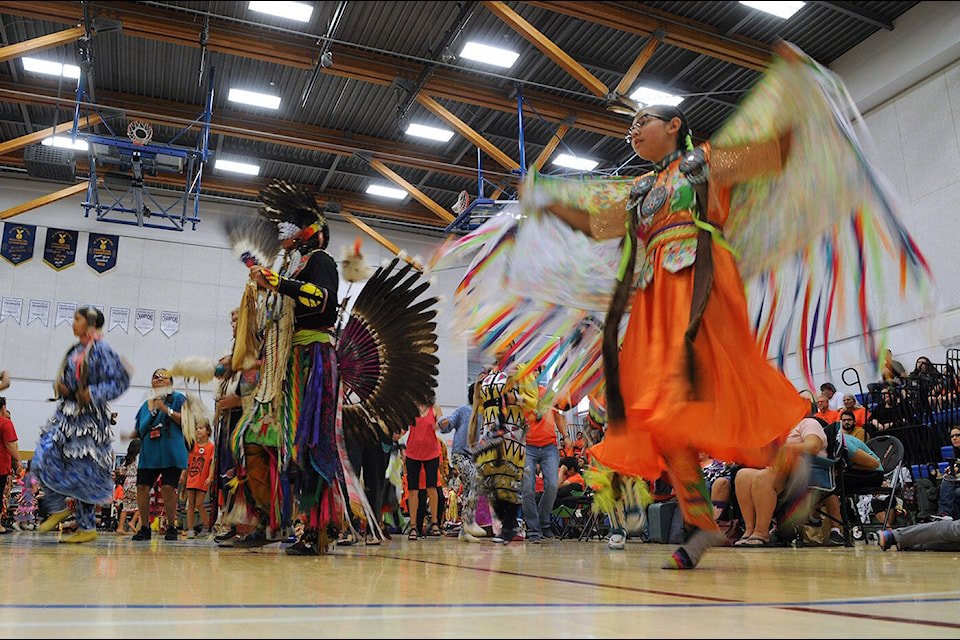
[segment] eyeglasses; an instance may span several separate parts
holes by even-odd
[[[650,122],[653,120],[659,120],[664,122],[668,122],[673,118],[670,118],[651,113],[647,113],[642,116],[632,124],[625,134],[625,139],[628,143],[632,143],[632,136],[646,126]]]
[[[156,380],[166,379],[170,376],[162,372],[158,372],[153,375],[153,379]]]
[[[960,437],[960,433],[952,433],[951,432],[950,437]]]

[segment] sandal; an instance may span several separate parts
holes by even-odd
[[[427,536],[438,537],[443,535],[437,523],[433,521],[429,526],[425,534]]]
[[[414,529],[413,529],[409,532],[408,536],[408,540],[413,541],[418,540],[419,536],[418,532]]]
[[[357,541],[352,531],[348,530],[340,536],[336,542],[337,546],[350,546],[356,543]]]

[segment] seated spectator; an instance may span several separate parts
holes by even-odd
[[[898,390],[890,388],[881,389],[879,404],[871,411],[864,428],[868,436],[872,437],[888,429],[908,424],[910,413],[907,406],[903,401]]]
[[[729,510],[732,489],[731,482],[732,469],[733,465],[715,459],[701,452],[701,465],[704,478],[711,496],[715,520],[729,520]]]
[[[820,391],[827,399],[829,404],[829,408],[838,411],[842,408],[842,397],[836,394],[836,388],[832,382],[825,382],[820,385]]]
[[[554,504],[554,508],[563,504],[566,499],[568,503],[573,492],[583,493],[585,485],[584,480],[581,474],[581,470],[576,458],[570,456],[561,459],[559,467],[558,476],[559,487]]]
[[[889,386],[899,386],[907,374],[903,365],[898,361],[893,358],[891,349],[885,351],[883,362],[881,368],[882,380]]]
[[[572,445],[572,451],[574,457],[580,457],[584,450],[586,445],[582,431],[577,431],[575,439]]]
[[[939,520],[960,520],[960,427],[956,426],[950,429],[950,438],[953,449],[953,457],[948,468],[940,480],[938,507],[938,515],[934,517]]]
[[[744,533],[734,546],[771,546],[771,525],[779,497],[783,494],[789,512],[806,497],[806,473],[790,473],[796,465],[787,464],[788,460],[795,460],[804,453],[826,458],[827,439],[821,422],[811,417],[801,420],[789,433],[777,464],[760,469],[744,467],[738,470],[734,478],[735,491],[743,521]]]
[[[858,489],[865,486],[877,486],[882,482],[883,476],[882,464],[878,456],[859,438],[846,432],[846,424],[844,424],[844,448],[843,452],[847,468],[845,472],[845,481],[848,489]],[[834,545],[841,545],[845,543],[842,527],[842,519],[839,500],[837,494],[831,494],[822,501],[822,506],[832,522],[828,543]],[[852,422],[852,418],[846,410],[843,420]]]
[[[821,393],[816,397],[817,412],[812,416],[821,420],[827,424],[831,424],[839,420],[839,411],[831,409],[829,406],[830,400],[825,394]]]
[[[844,409],[840,414],[840,421],[844,434],[858,439],[862,442],[865,442],[867,438],[865,430],[861,424],[856,419],[855,412],[849,409]]]
[[[566,443],[566,441],[562,435],[558,436],[557,443],[559,454],[561,459],[568,457],[574,457],[573,450],[572,446]]]
[[[843,409],[841,409],[841,414],[844,410],[853,412],[857,427],[863,428],[868,418],[866,408],[859,403],[854,395],[850,394],[845,394],[843,398]]]

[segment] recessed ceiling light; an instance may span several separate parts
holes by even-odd
[[[228,95],[228,101],[230,101],[273,109],[278,109],[281,101],[280,96],[271,95],[233,88],[230,88]]]
[[[388,187],[376,184],[370,184],[366,190],[366,193],[383,197],[401,200],[407,197],[407,192],[403,190]]]
[[[70,137],[64,136],[55,136],[51,138],[46,138],[41,141],[41,144],[45,146],[52,146],[58,148],[71,149],[81,151],[85,151],[88,149],[88,145],[87,141],[79,138],[75,140]]]
[[[799,1],[741,1],[741,4],[766,12],[784,19],[789,18],[805,5],[805,2]]]
[[[215,169],[225,171],[238,173],[255,176],[259,174],[260,169],[259,165],[252,164],[220,159],[215,160]]]
[[[79,66],[65,64],[28,57],[21,58],[24,71],[48,75],[79,79],[81,70]]]
[[[636,89],[629,97],[641,106],[660,105],[665,105],[676,106],[683,102],[684,97],[674,95],[661,91],[647,87],[641,86]]]
[[[250,1],[248,5],[248,9],[255,11],[293,20],[303,22],[308,22],[312,14],[313,6],[299,2],[283,1]]]
[[[433,127],[429,126],[411,123],[406,130],[407,134],[428,139],[445,142],[449,141],[453,135],[453,131]]]
[[[469,59],[501,67],[511,68],[519,57],[519,53],[474,42],[467,42],[461,52],[460,57]]]
[[[599,164],[598,161],[586,158],[580,158],[576,156],[568,154],[560,154],[551,162],[556,165],[580,171],[591,171]]]

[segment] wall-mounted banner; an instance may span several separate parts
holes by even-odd
[[[161,311],[160,330],[169,338],[178,332],[180,325],[180,312]]]
[[[23,304],[23,298],[10,297],[4,296],[0,302],[0,322],[3,322],[11,318],[16,321],[17,325],[21,323]]]
[[[119,235],[114,235],[95,233],[88,233],[87,264],[98,273],[102,274],[116,266],[117,262],[119,239]]]
[[[0,245],[0,255],[15,266],[32,258],[33,257],[36,235],[36,226],[25,224],[9,222],[4,222],[2,241]]]
[[[62,302],[58,301],[57,303],[55,315],[55,328],[61,324],[68,323],[72,324],[74,316],[78,308],[78,304],[71,302]]]
[[[152,331],[155,325],[155,310],[149,309],[136,309],[135,316],[135,327],[141,335],[145,335],[151,331]]]
[[[48,228],[44,250],[44,262],[58,271],[73,266],[76,257],[78,232],[69,230]]]
[[[112,331],[116,327],[122,328],[124,332],[128,334],[130,314],[130,308],[120,307],[110,307],[109,326],[108,331]]]
[[[29,304],[28,313],[27,326],[28,326],[35,321],[41,321],[45,328],[48,326],[49,318],[51,307],[51,301],[47,300],[37,300],[31,299]]]

